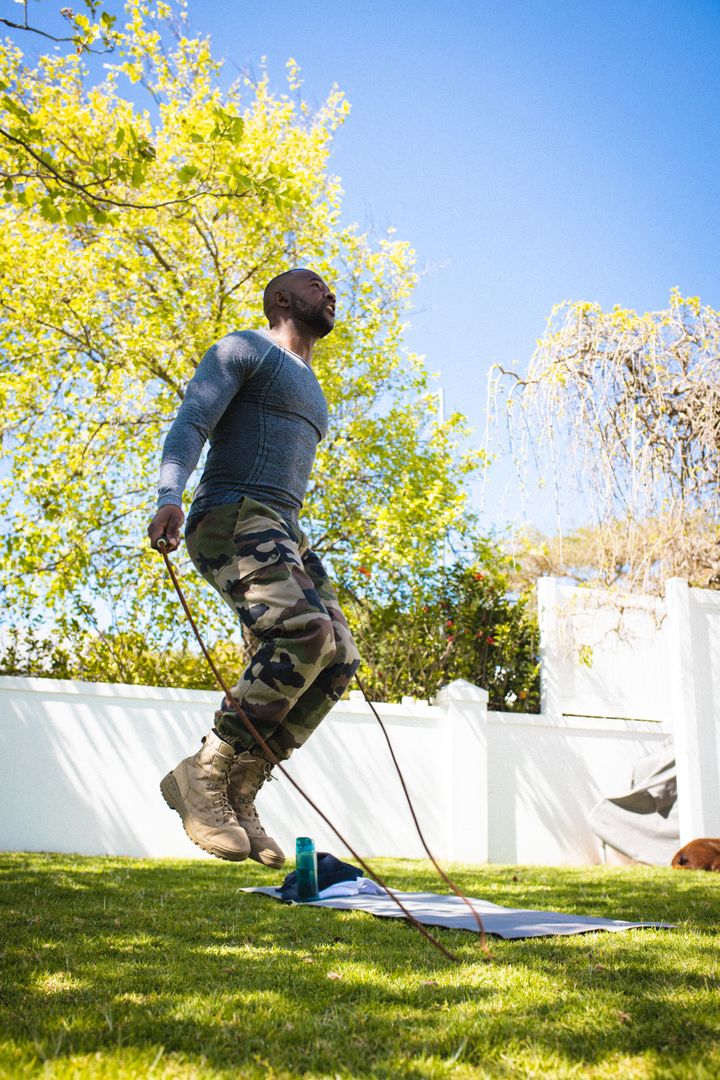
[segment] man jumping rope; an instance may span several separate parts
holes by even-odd
[[[277,758],[283,761],[310,736],[350,682],[359,664],[359,656],[329,578],[298,522],[318,442],[327,434],[327,404],[311,365],[314,344],[334,329],[335,296],[320,276],[309,269],[293,269],[273,278],[264,290],[263,305],[270,329],[230,333],[210,348],[198,366],[164,444],[157,511],[147,531],[153,548],[165,537],[168,552],[178,548],[183,521],[182,494],[207,440],[211,441],[206,464],[186,521],[185,542],[195,567],[233,609],[257,648],[232,694]],[[212,730],[204,737],[199,751],[176,766],[160,783],[166,803],[180,814],[186,833],[199,847],[220,858],[239,861],[249,857],[274,868],[282,865],[285,857],[277,842],[266,834],[255,809],[255,797],[273,769],[229,702],[223,699]]]

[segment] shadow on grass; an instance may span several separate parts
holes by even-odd
[[[456,881],[472,895],[517,907],[533,907],[620,918],[677,921],[682,927],[673,932],[644,931],[492,943],[494,963],[484,963],[474,934],[438,931],[463,960],[459,966],[446,963],[407,925],[358,913],[283,906],[259,895],[238,893],[239,886],[274,883],[282,876],[248,864],[154,862],[39,855],[0,856],[5,963],[0,1004],[3,1030],[13,1037],[20,1072],[85,1055],[142,1052],[147,1067],[159,1050],[219,1075],[444,1075],[458,1063],[490,1066],[496,1075],[516,1075],[527,1055],[557,1075],[629,1056],[658,1057],[683,1069],[702,1061],[720,1065],[717,1048],[719,967],[716,916],[720,880],[660,870],[554,870],[488,867],[474,872],[456,870]],[[437,888],[426,866],[384,862],[383,869],[398,888]]]

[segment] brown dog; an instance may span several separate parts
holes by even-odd
[[[671,864],[673,868],[679,868],[716,871],[720,872],[720,838],[702,838],[692,840],[680,849],[674,856]]]

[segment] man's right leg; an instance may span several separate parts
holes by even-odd
[[[249,498],[241,503],[214,508],[186,532],[186,545],[196,567],[233,609],[258,646],[241,680],[231,692],[260,734],[279,758],[287,758],[296,744],[284,737],[276,743],[275,734],[284,728],[282,720],[323,671],[332,667],[338,646],[333,622],[305,569],[296,538],[278,515]],[[215,716],[215,733],[238,754],[228,778],[227,795],[249,838],[250,856],[267,865],[280,866],[285,859],[277,843],[264,833],[254,807],[254,798],[270,770],[259,746],[228,701]]]

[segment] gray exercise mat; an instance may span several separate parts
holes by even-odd
[[[654,922],[633,922],[568,914],[558,912],[508,908],[475,898],[468,898],[481,919],[486,933],[505,939],[577,934],[599,930],[618,931],[644,927],[671,929],[673,924]],[[424,925],[476,931],[477,925],[464,902],[454,895],[440,895],[428,892],[394,892],[415,919]],[[381,917],[404,918],[403,913],[389,896],[358,895],[346,897],[337,897],[311,902],[310,906],[349,910],[361,910]],[[260,893],[277,900],[282,900],[279,889],[271,887],[245,887],[240,891]]]

